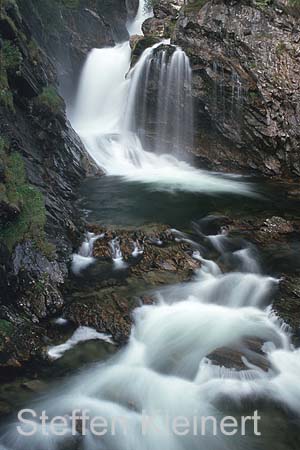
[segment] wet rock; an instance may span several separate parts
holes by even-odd
[[[35,379],[36,380],[32,380],[24,382],[21,386],[25,389],[31,392],[36,393],[40,393],[46,390],[47,386],[47,384],[41,380]]]
[[[298,345],[300,344],[300,276],[284,276],[280,284],[279,290],[278,294],[275,299],[273,305],[274,310],[283,321],[289,325],[292,329],[295,335],[295,340]]]
[[[94,246],[95,265],[87,275],[88,285],[79,280],[74,286],[68,300],[69,305],[64,309],[64,316],[77,325],[85,325],[97,329],[98,331],[111,334],[116,342],[125,343],[129,336],[132,324],[132,312],[140,303],[151,304],[155,301],[155,297],[145,293],[159,286],[180,281],[188,281],[200,264],[190,256],[191,250],[187,244],[176,242],[174,233],[169,229],[161,225],[153,225],[144,228],[129,230],[91,226],[89,230],[97,234],[105,233],[104,237],[97,240]],[[112,239],[118,239],[123,258],[126,265],[121,271],[112,265],[112,252],[111,243]],[[133,252],[137,245],[142,252],[133,257]],[[106,261],[106,266],[101,265],[102,260]],[[98,259],[100,264],[98,273],[97,269]]]
[[[19,206],[10,203],[5,201],[0,201],[0,224],[2,225],[8,222],[13,221],[18,217],[21,211],[20,210]]]
[[[131,18],[131,19],[135,17],[137,13],[139,6],[139,0],[126,0],[126,7],[128,14],[129,18]]]
[[[183,4],[183,1],[179,0],[175,0],[171,2],[163,0],[154,3],[153,9],[154,17],[149,18],[143,23],[142,28],[144,35],[148,37],[149,36],[160,38],[170,38],[174,30],[175,24],[177,19],[179,15],[179,11]]]
[[[213,352],[207,356],[210,361],[214,364],[223,367],[239,371],[244,370],[249,370],[249,367],[245,363],[246,361],[264,371],[269,371],[270,365],[265,355],[261,349],[263,344],[260,340],[254,339],[245,339],[242,345],[238,348],[232,348],[226,347],[218,349]]]
[[[171,41],[183,48],[190,58],[193,71],[193,91],[197,133],[194,152],[199,158],[199,163],[218,170],[242,170],[258,172],[268,176],[300,176],[300,159],[299,145],[300,127],[298,118],[299,90],[299,59],[297,55],[297,40],[300,32],[299,21],[285,8],[279,9],[271,2],[262,8],[257,2],[246,1],[212,1],[191,3],[181,9]]]

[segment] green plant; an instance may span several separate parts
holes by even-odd
[[[258,6],[260,8],[265,8],[271,4],[272,2],[272,0],[256,0],[255,2],[256,6]]]
[[[5,40],[3,44],[2,51],[2,53],[3,63],[7,71],[8,70],[18,70],[22,61],[22,56],[18,48],[8,40]]]
[[[36,99],[36,104],[41,107],[45,107],[51,111],[53,113],[58,113],[63,106],[63,100],[58,94],[56,90],[53,86],[49,86],[44,88],[42,92]]]
[[[209,0],[186,0],[185,7],[185,11],[188,12],[192,12],[197,11],[205,5],[208,1]]]
[[[277,44],[276,49],[276,55],[279,56],[281,55],[287,50],[286,45],[283,41],[281,41]]]
[[[13,96],[8,83],[7,72],[4,63],[3,53],[4,52],[0,51],[0,104],[1,104],[5,107],[13,112],[14,110]]]
[[[80,0],[61,0],[62,5],[66,7],[66,8],[75,9],[79,7],[80,5]]]
[[[286,12],[294,16],[294,17],[299,18],[300,16],[300,0],[289,0],[289,2],[286,8]]]
[[[54,248],[50,248],[46,240],[44,228],[46,221],[46,212],[43,195],[38,189],[28,183],[25,170],[23,159],[19,153],[15,152],[9,155],[2,151],[1,157],[1,162],[5,167],[5,182],[0,186],[2,200],[4,200],[19,207],[20,213],[17,218],[13,222],[5,224],[0,230],[0,239],[2,239],[11,251],[16,244],[24,239],[32,239],[41,251],[53,252]]]

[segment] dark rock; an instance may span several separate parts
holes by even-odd
[[[140,303],[151,304],[155,299],[144,293],[148,290],[155,288],[160,285],[170,284],[180,281],[188,281],[193,275],[195,269],[199,268],[199,263],[190,256],[190,251],[189,245],[175,241],[175,237],[167,227],[155,225],[135,230],[123,230],[111,228],[100,228],[92,225],[89,230],[96,233],[105,233],[104,237],[96,241],[94,248],[94,255],[97,261],[88,274],[88,286],[81,277],[75,284],[68,300],[69,305],[64,309],[64,315],[77,325],[89,326],[103,332],[111,334],[116,342],[125,343],[129,336],[132,324],[132,312]],[[122,275],[112,269],[112,256],[110,243],[117,235],[122,253],[127,266]],[[132,253],[137,242],[144,252],[133,258]],[[100,271],[97,273],[97,264],[100,264]],[[163,242],[157,246],[156,242]]]
[[[273,5],[262,7],[250,1],[223,1],[208,1],[202,6],[197,3],[183,7],[171,40],[184,49],[190,58],[193,71],[193,93],[195,101],[197,136],[195,154],[199,156],[200,162],[211,168],[237,170],[255,171],[270,176],[300,176],[300,153],[299,144],[300,138],[299,107],[299,74],[300,62],[297,56],[298,47],[297,40],[300,32],[299,21],[285,10],[281,11]]]
[[[135,17],[138,11],[139,5],[139,0],[126,0],[126,7],[128,15],[128,17],[132,19],[133,18]]]

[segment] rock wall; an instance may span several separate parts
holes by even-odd
[[[288,1],[212,0],[207,2],[191,1],[181,11],[171,40],[182,47],[190,57],[194,75],[194,93],[197,117],[197,144],[195,152],[205,164],[214,168],[220,168],[252,170],[265,175],[287,177],[300,175],[300,101],[299,87],[300,55],[299,51],[300,33],[300,21],[293,13],[298,13],[300,7],[288,7]]]
[[[126,24],[127,16],[125,0],[93,1],[78,2],[74,1],[41,0],[3,0],[0,5],[0,262],[0,366],[2,371],[20,367],[23,363],[42,356],[47,324],[53,315],[58,314],[64,304],[64,287],[72,252],[77,248],[83,232],[83,224],[75,205],[77,188],[81,180],[90,173],[95,174],[97,170],[92,163],[66,117],[64,100],[58,93],[58,89],[67,90],[74,95],[74,84],[88,51],[95,46],[114,45],[115,41],[127,38]],[[73,83],[64,83],[69,78]]]

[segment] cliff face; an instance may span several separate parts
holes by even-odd
[[[94,46],[113,45],[115,41],[127,38],[126,24],[127,16],[125,0],[111,0],[101,7],[102,2],[85,2],[82,8],[80,2],[48,0],[25,1],[3,0],[1,4],[0,29],[0,248],[0,368],[18,367],[35,356],[41,356],[46,332],[42,325],[43,321],[58,313],[64,303],[63,289],[71,254],[78,245],[83,229],[79,214],[75,206],[77,188],[81,179],[89,173],[96,173],[94,167],[66,118],[64,100],[58,95],[58,88],[74,94],[74,85],[87,52]],[[100,17],[98,7],[102,13]]]
[[[268,1],[242,0],[175,0],[171,1],[159,0],[154,6],[154,17],[147,20],[143,26],[145,37],[136,44],[134,55],[138,53],[139,49],[151,44],[150,39],[171,38],[171,43],[180,46],[189,56],[193,72],[193,93],[195,108],[195,127],[196,135],[194,153],[199,159],[200,164],[215,169],[223,170],[252,171],[259,174],[288,178],[300,176],[300,90],[300,55],[299,51],[300,33],[300,6],[292,0],[272,0]]]
[[[194,92],[197,122],[197,143],[195,152],[205,164],[214,168],[243,169],[247,170],[251,169],[268,176],[300,176],[300,58],[299,47],[300,37],[299,6],[289,6],[292,2],[284,1],[212,0],[207,2],[199,1],[190,2],[181,11],[171,40],[183,48],[190,57],[194,76]]]

